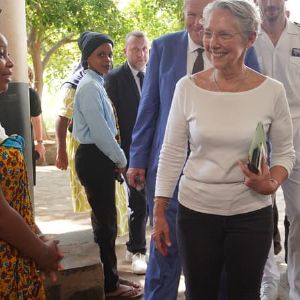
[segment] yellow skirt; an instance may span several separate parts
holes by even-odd
[[[69,164],[70,174],[70,178],[71,194],[73,209],[75,213],[82,212],[86,212],[91,210],[91,209],[86,196],[85,191],[78,178],[75,168],[75,154],[79,144],[73,137],[72,135],[68,133],[67,140],[67,148]],[[116,198],[117,220],[118,236],[122,236],[128,233],[128,229],[127,204],[127,196],[126,185],[125,183],[121,184],[118,182],[116,182]]]

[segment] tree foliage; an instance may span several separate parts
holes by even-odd
[[[80,55],[77,43],[77,39],[80,33],[87,30],[96,31],[107,33],[115,40],[114,58],[114,65],[118,65],[122,63],[124,59],[122,49],[124,45],[124,38],[129,31],[136,30],[142,30],[146,32],[151,39],[155,38],[163,34],[179,29],[183,27],[182,18],[182,0],[128,0],[129,4],[126,9],[120,11],[116,5],[117,0],[26,0],[27,27],[29,60],[31,61],[35,75],[35,87],[41,96],[44,82],[51,86],[51,81],[64,78],[70,71],[70,66],[79,61]]]
[[[123,25],[123,19],[112,0],[36,0],[26,0],[27,27],[28,39],[28,51],[31,57],[36,80],[35,87],[41,95],[44,82],[43,78],[44,72],[47,68],[47,75],[59,71],[63,71],[70,63],[70,59],[74,61],[78,60],[80,55],[75,42],[80,33],[87,30],[113,33],[122,31]],[[66,46],[72,42],[72,46]]]
[[[183,28],[182,15],[182,0],[170,0],[166,1],[158,0],[131,0],[130,4],[124,12],[123,12],[127,19],[131,19],[133,28],[138,28],[148,33],[148,35],[151,39],[156,38],[163,34],[177,30]]]

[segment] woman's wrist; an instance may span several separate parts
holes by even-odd
[[[43,244],[41,245],[40,250],[38,256],[34,258],[38,266],[38,268],[43,270],[45,265],[45,263],[46,265],[48,260],[49,254],[49,247],[46,243],[42,241]]]
[[[169,203],[170,199],[171,198],[163,197],[156,197],[155,196],[154,201],[157,206],[163,207],[167,207]]]
[[[273,190],[270,194],[272,194],[276,192],[280,185],[280,183],[275,178],[271,177],[269,180],[272,186]]]
[[[164,214],[167,207],[170,199],[166,197],[155,197],[154,200],[154,213],[155,215]]]

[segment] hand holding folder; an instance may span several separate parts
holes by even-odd
[[[264,130],[262,122],[258,122],[252,141],[249,150],[249,158],[248,167],[253,173],[257,174],[262,171],[261,170],[261,166],[262,160],[263,158],[267,159],[267,151],[266,136]]]

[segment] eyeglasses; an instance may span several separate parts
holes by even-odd
[[[244,33],[245,32],[229,32],[223,31],[215,32],[208,30],[203,30],[203,37],[206,39],[211,39],[215,34],[215,37],[219,40],[224,41],[228,41],[232,39],[236,35]]]
[[[202,15],[199,15],[191,13],[187,13],[186,18],[188,22],[194,23],[196,22],[200,24],[201,25],[205,24],[204,23],[204,17],[203,19]]]

